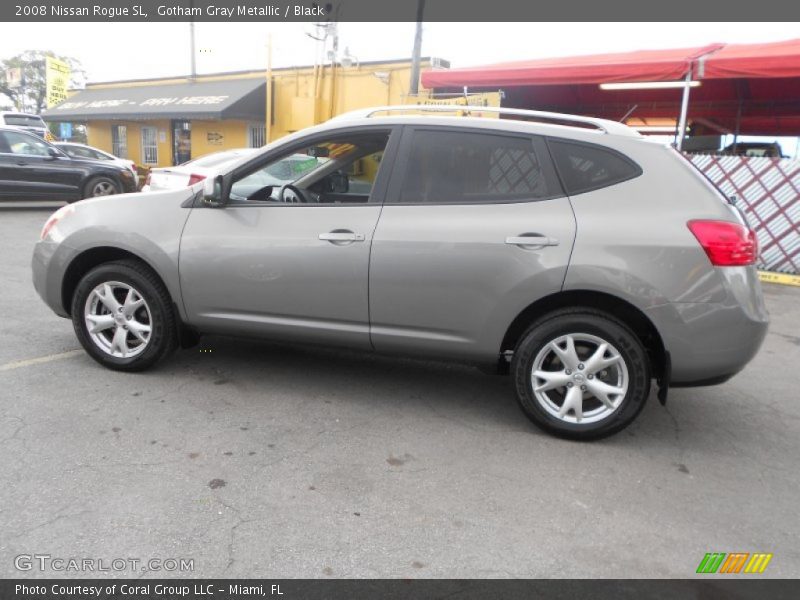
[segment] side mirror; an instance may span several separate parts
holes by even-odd
[[[222,207],[226,204],[226,200],[224,192],[224,179],[222,175],[218,175],[212,178],[208,178],[204,181],[203,198],[203,202],[205,206],[213,208],[218,208]]]
[[[54,159],[59,158],[63,156],[56,148],[52,147],[48,147],[48,154],[50,159]]]

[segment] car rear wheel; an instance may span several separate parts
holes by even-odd
[[[88,198],[111,195],[121,193],[121,191],[117,183],[111,178],[102,176],[98,176],[91,179],[86,185],[84,191],[84,198]]]
[[[100,265],[87,273],[77,285],[72,302],[72,320],[77,337],[88,354],[99,363],[111,369],[126,371],[140,371],[148,368],[165,356],[175,347],[177,336],[176,322],[169,295],[160,279],[146,266],[136,261],[120,261]]]
[[[518,400],[523,411],[538,427],[561,437],[586,440],[605,437],[620,431],[632,422],[644,406],[650,390],[650,368],[647,354],[637,336],[623,324],[609,315],[590,309],[569,309],[550,314],[531,326],[521,338],[514,354],[513,370]]]

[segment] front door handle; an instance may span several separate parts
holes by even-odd
[[[364,241],[365,238],[363,234],[357,234],[351,231],[343,230],[333,231],[319,234],[319,240],[328,241],[333,243],[340,242],[349,242]]]
[[[546,246],[557,246],[559,243],[557,239],[551,238],[543,235],[535,234],[525,234],[527,235],[515,236],[510,236],[505,239],[505,243],[510,245],[525,246],[535,246],[539,247]]]

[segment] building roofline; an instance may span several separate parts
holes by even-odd
[[[81,89],[88,89],[93,86],[142,83],[168,81],[184,79],[190,79],[189,75],[180,75],[168,76],[153,78],[144,78],[120,80],[97,81],[87,82],[86,87]],[[196,79],[200,79],[212,77],[232,76],[245,75],[251,73],[255,75],[263,76],[267,68],[262,69],[253,69],[196,74]],[[370,61],[360,61],[358,66],[372,66],[384,64],[410,63],[410,58],[399,58],[397,59],[389,59]],[[272,72],[278,72],[305,69],[311,69],[315,65],[297,65],[285,67],[276,67],[272,68]],[[436,57],[425,56],[420,58],[421,62],[427,61],[430,62]],[[441,60],[449,66],[449,61]]]

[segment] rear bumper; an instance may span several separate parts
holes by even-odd
[[[666,349],[671,354],[672,368],[670,385],[677,387],[711,385],[723,382],[742,370],[758,351],[766,335],[769,321],[756,271],[753,267],[728,267],[719,269],[725,281],[727,296],[724,302],[704,303],[685,303],[675,302],[650,308],[646,312],[660,333]]]

